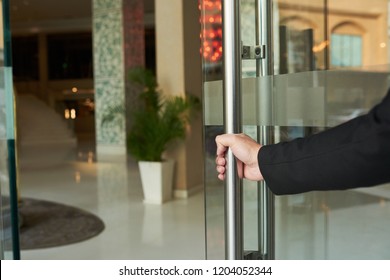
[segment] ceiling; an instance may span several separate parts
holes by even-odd
[[[22,29],[26,30],[29,26],[31,30],[42,29],[43,23],[46,25],[51,24],[52,28],[56,26],[55,22],[63,25],[67,22],[74,25],[86,23],[90,26],[92,13],[92,0],[64,0],[60,1],[56,0],[9,0],[11,28]],[[152,14],[154,11],[154,0],[144,0],[145,10],[145,14]]]

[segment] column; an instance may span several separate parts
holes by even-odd
[[[96,139],[97,155],[99,160],[108,156],[115,156],[126,157],[126,118],[125,114],[121,115],[108,125],[102,125],[102,117],[105,111],[110,107],[120,105],[131,104],[132,96],[130,87],[127,82],[127,77],[126,73],[130,67],[144,64],[144,36],[143,17],[144,9],[142,0],[93,0],[93,40],[94,62],[95,112]]]

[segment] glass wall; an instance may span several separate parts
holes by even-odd
[[[8,13],[8,1],[2,0],[1,7],[3,11],[2,15],[2,21],[0,41],[0,99],[0,192],[1,199],[0,210],[0,259],[20,259],[19,245],[17,199],[16,178],[16,161],[15,138],[14,109],[14,101],[12,81],[12,72],[10,54],[10,43]]]
[[[273,76],[257,77],[256,60],[247,59],[242,61],[242,91],[243,131],[257,140],[259,133],[264,127],[271,128],[273,143],[311,135],[365,113],[382,99],[389,87],[390,71],[388,58],[389,38],[387,31],[389,26],[388,1],[384,0],[371,1],[365,0],[355,1],[352,8],[349,1],[299,0],[274,0],[272,4],[272,65],[274,72]],[[345,191],[313,192],[304,194],[275,197],[274,205],[275,221],[275,259],[389,259],[390,243],[386,237],[390,231],[390,223],[388,217],[390,213],[390,185]],[[222,64],[208,60],[212,55],[204,55],[204,75],[206,179],[207,259],[224,259],[224,184],[216,179],[214,137],[224,131],[223,102]],[[261,214],[257,183],[243,181],[244,235],[244,251],[258,251],[260,246],[259,218]],[[244,46],[256,46],[256,0],[241,0],[241,37]],[[218,13],[219,1],[209,1],[203,3],[203,40],[213,41],[209,29],[217,29],[216,21],[209,18]]]

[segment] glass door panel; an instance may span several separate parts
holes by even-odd
[[[7,135],[6,131],[7,123],[7,117],[8,113],[6,101],[4,80],[5,76],[5,71],[4,67],[0,67],[0,150],[1,154],[0,161],[0,192],[1,196],[0,213],[0,259],[12,259],[13,257],[12,251],[13,247],[12,224],[12,216],[13,212],[11,206],[10,183],[9,154]]]
[[[359,189],[347,191],[315,192],[290,196],[281,196],[275,198],[275,209],[276,217],[275,222],[276,234],[275,243],[277,259],[334,259],[353,258],[362,259],[377,258],[381,259],[390,257],[387,252],[380,249],[374,254],[363,249],[370,239],[380,240],[381,244],[389,249],[390,243],[384,237],[383,232],[389,232],[390,224],[387,219],[383,219],[389,212],[389,207],[380,207],[388,202],[389,187],[383,186],[371,189]],[[389,71],[368,72],[364,71],[355,72],[334,70],[335,71],[309,72],[275,76],[273,94],[278,97],[274,99],[275,115],[275,141],[287,141],[294,138],[308,135],[339,124],[367,111],[373,106],[380,101],[389,85]],[[361,233],[366,225],[379,223],[381,229],[366,235]],[[370,217],[373,213],[366,213],[363,209],[376,208],[374,215],[378,215],[378,219],[373,222]],[[353,249],[355,242],[362,246],[360,252]],[[373,196],[380,189],[384,196]],[[343,233],[348,234],[348,238],[344,239]]]
[[[278,1],[279,8],[274,10],[274,15],[279,18],[279,26],[283,25],[294,32],[283,41],[284,36],[280,36],[279,45],[275,43],[273,52],[280,53],[279,64],[275,63],[275,68],[279,66],[278,75],[274,76],[273,99],[273,112],[276,142],[309,135],[339,124],[365,113],[382,99],[389,87],[388,46],[388,36],[382,31],[388,28],[388,1],[376,1],[358,0],[352,8],[348,1],[327,1],[328,7],[323,3],[308,1]],[[388,201],[390,193],[390,187],[385,185],[373,188],[358,189],[346,191],[312,192],[298,195],[277,197],[275,201],[275,232],[276,259],[389,259],[390,241],[385,237],[390,231],[390,221],[386,218],[389,213]],[[299,23],[312,26],[312,55],[302,55],[309,49],[298,44],[311,45],[303,39],[297,39],[295,32]],[[311,69],[307,69],[307,57],[312,57]],[[283,56],[283,47],[290,53]],[[376,240],[376,244],[370,245],[371,240]],[[323,17],[315,16],[322,13]],[[278,31],[284,33],[283,28]]]
[[[205,198],[206,232],[206,259],[225,259],[224,232],[224,184],[216,178],[215,161],[216,148],[214,139],[219,134],[223,133],[224,129],[223,114],[223,83],[222,78],[223,74],[222,61],[222,0],[200,0],[201,21],[202,25],[201,37],[202,41],[200,50],[203,58],[203,73],[204,135],[205,171]]]
[[[351,8],[350,1],[328,0],[274,0],[272,4],[272,66],[274,75],[260,76],[256,60],[246,58],[242,62],[242,83],[243,131],[258,141],[260,133],[265,127],[271,130],[271,142],[287,141],[299,137],[304,137],[342,123],[366,112],[381,100],[389,87],[390,75],[388,52],[388,1],[378,1],[358,0]],[[390,185],[345,191],[316,192],[274,197],[275,229],[274,243],[276,259],[390,259],[390,243],[387,237],[390,231]],[[215,136],[224,131],[222,66],[221,61],[210,59],[217,49],[211,47],[211,53],[204,54],[204,107],[206,170],[205,175],[207,246],[207,259],[224,259],[224,184],[216,178],[215,163]],[[258,183],[243,180],[243,221],[244,251],[261,251],[262,234],[259,230],[261,211]],[[241,0],[241,37],[243,46],[256,46],[256,0]],[[208,31],[219,30],[221,22],[210,21],[210,16],[220,16],[220,1],[202,1],[208,4],[207,8],[201,4],[203,25],[203,48],[208,48],[215,37]]]
[[[0,122],[0,194],[1,198],[0,205],[0,259],[20,259],[19,240],[19,230],[17,204],[18,202],[16,186],[16,162],[15,139],[14,108],[14,101],[10,50],[10,40],[8,10],[9,6],[8,1],[0,1],[0,17],[3,24],[0,28]]]

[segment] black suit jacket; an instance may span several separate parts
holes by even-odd
[[[277,144],[263,146],[258,153],[259,166],[266,183],[273,193],[280,195],[285,194],[294,194],[317,190],[338,190],[376,185],[390,181],[390,91],[385,98],[367,114],[325,131],[311,136]]]

